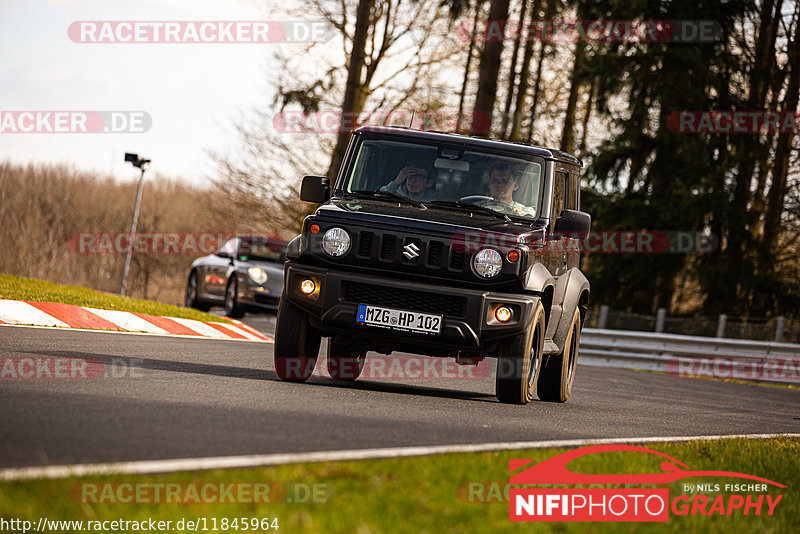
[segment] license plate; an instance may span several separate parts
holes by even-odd
[[[441,330],[442,316],[429,314],[364,305],[363,304],[358,306],[357,322],[361,324],[414,332],[420,332],[430,334],[439,334]]]

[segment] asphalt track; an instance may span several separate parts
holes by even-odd
[[[800,391],[774,387],[676,378],[661,374],[584,366],[578,368],[572,400],[564,404],[537,402],[524,406],[500,405],[494,397],[494,379],[420,379],[390,380],[374,378],[346,384],[319,377],[303,385],[279,382],[272,370],[272,344],[38,328],[0,326],[0,357],[45,357],[94,358],[103,363],[106,376],[90,380],[0,379],[0,468],[59,464],[358,449],[386,447],[564,439],[800,432]],[[270,335],[274,317],[251,317],[246,322]]]

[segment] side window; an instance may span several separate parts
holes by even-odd
[[[566,204],[567,209],[574,210],[580,209],[579,207],[580,178],[578,173],[573,172],[569,174],[569,180]]]
[[[234,238],[227,241],[219,251],[220,252],[226,253],[233,257],[237,251],[237,238]]]
[[[552,205],[551,222],[554,222],[557,217],[561,214],[561,212],[565,207],[565,201],[568,176],[567,172],[557,171],[555,173],[555,178],[553,188],[553,198]]]

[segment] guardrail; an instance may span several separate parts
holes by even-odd
[[[667,372],[682,377],[712,377],[800,384],[800,345],[783,343],[717,338],[658,333],[584,328],[581,335],[579,362],[583,364]]]

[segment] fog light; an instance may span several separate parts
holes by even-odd
[[[312,294],[316,290],[316,285],[314,281],[310,279],[306,279],[301,282],[300,287],[301,292],[306,295]]]
[[[496,319],[500,322],[506,322],[510,320],[513,314],[511,309],[505,306],[500,306],[495,311],[495,315]]]

